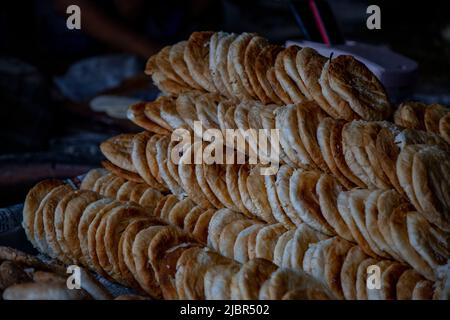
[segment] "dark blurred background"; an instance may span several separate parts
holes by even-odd
[[[150,1],[138,0],[57,0],[11,1],[2,1],[0,23],[0,207],[21,202],[29,187],[39,180],[49,177],[72,177],[97,166],[102,158],[97,145],[111,135],[137,129],[124,119],[124,106],[135,100],[155,98],[157,91],[143,72],[145,60],[165,45],[188,38],[191,32],[201,30],[219,30],[238,32],[256,32],[277,43],[284,44],[286,40],[303,39],[304,35],[295,20],[287,0],[248,0],[244,1],[222,0],[154,0]],[[419,63],[419,80],[409,95],[403,98],[450,105],[450,2],[429,0],[425,2],[398,1],[330,0],[329,4],[345,39],[385,46],[414,60]],[[366,7],[375,3],[381,7],[381,30],[368,30],[366,26]],[[66,29],[66,7],[75,3],[81,7],[81,30]]]

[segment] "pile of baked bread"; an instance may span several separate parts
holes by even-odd
[[[12,248],[0,246],[0,299],[9,300],[88,300],[92,299],[101,300],[108,300],[113,298],[109,291],[94,277],[85,268],[79,267],[77,274],[80,278],[80,286],[76,290],[70,289],[67,283],[74,284],[67,277],[67,270],[63,265],[56,261],[44,262],[36,257]],[[115,297],[116,300],[135,300],[148,299],[147,297],[136,295],[120,295]]]
[[[146,71],[163,93],[158,99],[129,106],[128,118],[144,130],[139,133],[126,133],[108,139],[100,147],[105,156],[104,169],[90,170],[77,190],[59,181],[50,180],[39,183],[28,194],[25,204],[23,225],[31,242],[41,251],[67,264],[80,264],[102,275],[155,298],[176,299],[449,299],[450,292],[450,110],[443,106],[408,102],[393,108],[382,85],[366,66],[351,56],[324,57],[312,49],[294,46],[286,48],[273,45],[259,35],[244,33],[239,35],[220,32],[194,32],[188,40],[166,47],[148,60]],[[191,161],[197,149],[208,145],[204,130],[213,129],[225,135],[232,128],[243,142],[236,151],[244,155],[244,163],[199,163]],[[278,154],[274,175],[262,175],[261,170],[273,156],[259,154],[257,163],[250,161],[251,154],[258,152],[260,141],[248,133],[250,129],[279,132],[279,146],[269,139]],[[180,138],[187,132],[199,138],[192,143]],[[227,141],[224,149],[237,148]]]
[[[198,206],[196,216],[191,217],[185,229],[170,223],[169,215],[178,215],[178,219],[196,205],[188,199],[179,202],[174,196],[165,196],[143,184],[137,184],[97,169],[88,173],[78,190],[58,180],[45,180],[33,187],[26,199],[24,211],[24,227],[29,239],[40,251],[69,265],[82,265],[109,279],[127,286],[156,299],[329,299],[333,296],[329,289],[312,277],[300,271],[279,267],[269,260],[253,258],[242,263],[224,256],[206,246],[212,235],[216,236],[229,220],[239,214],[226,209],[205,214],[203,209]],[[214,222],[215,231],[209,230]]]

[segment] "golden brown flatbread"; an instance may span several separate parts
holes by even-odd
[[[151,226],[138,232],[134,240],[132,247],[132,253],[134,261],[135,267],[135,272],[134,276],[142,288],[146,293],[152,297],[156,298],[161,297],[162,293],[161,290],[156,281],[156,277],[154,271],[149,262],[148,252],[148,248],[154,236],[164,227],[162,226]]]
[[[430,132],[438,134],[440,133],[439,127],[440,119],[450,114],[450,110],[448,108],[438,104],[432,104],[428,106],[427,106],[425,110],[424,117],[424,121],[425,127],[428,132]]]
[[[237,35],[235,34],[229,34],[218,40],[216,52],[216,68],[228,93],[227,97],[232,98],[233,89],[231,85],[230,77],[228,73],[228,54],[231,43],[236,39]]]
[[[117,262],[121,277],[128,286],[143,291],[139,285],[134,276],[135,272],[135,267],[134,260],[132,256],[132,244],[136,235],[139,231],[148,227],[153,224],[154,224],[154,220],[148,218],[140,217],[142,218],[137,218],[130,222],[122,233],[119,241],[117,255]]]
[[[333,156],[331,142],[331,135],[334,129],[337,124],[337,121],[329,117],[326,117],[321,120],[317,127],[317,142],[319,146],[322,156],[327,166],[330,171],[342,185],[346,189],[351,189],[354,185],[339,169]]]
[[[220,234],[218,246],[218,252],[224,256],[233,259],[234,257],[234,249],[236,240],[240,232],[241,232],[245,229],[254,224],[251,220],[244,219],[240,219],[231,222],[224,227],[221,231]]]
[[[187,45],[187,41],[180,41],[170,47],[169,57],[169,61],[172,67],[175,72],[186,84],[192,88],[197,89],[203,89],[198,84],[192,77],[184,60],[184,52]]]
[[[34,238],[34,228],[35,214],[41,202],[48,193],[53,189],[58,186],[63,184],[63,182],[55,179],[45,180],[35,185],[28,193],[25,199],[23,213],[23,220],[22,225],[29,240],[35,247],[36,245]]]
[[[319,54],[318,52],[311,48],[303,48],[297,52],[296,63],[298,72],[308,91],[316,103],[330,116],[334,118],[339,118],[339,114],[335,110],[328,102],[323,95],[321,86],[319,80],[325,63],[327,59]]]
[[[271,67],[267,70],[266,75],[266,77],[272,88],[272,89],[276,95],[280,98],[284,105],[285,104],[289,104],[293,103],[293,102],[288,94],[281,85],[279,81],[276,76],[275,67]]]
[[[411,244],[409,240],[406,219],[410,206],[409,204],[405,204],[399,206],[393,210],[390,219],[390,227],[393,241],[398,252],[405,261],[426,278],[431,280],[435,280],[435,273],[428,263],[420,256]]]
[[[174,99],[170,97],[164,96],[160,96],[155,100],[150,102],[146,102],[145,107],[143,112],[147,118],[165,130],[162,132],[155,132],[158,134],[169,134],[173,129],[161,116],[161,112],[163,105],[170,104],[174,103]]]
[[[293,103],[297,103],[302,102],[307,100],[301,91],[297,86],[291,79],[285,69],[284,64],[284,60],[288,49],[285,49],[279,53],[276,58],[274,67],[276,79],[277,79],[283,89],[288,95],[290,99]]]
[[[345,122],[343,121],[338,121],[334,127],[331,132],[330,139],[331,151],[334,158],[339,171],[352,182],[357,186],[363,188],[367,187],[364,182],[359,179],[350,169],[347,164],[344,153],[345,153],[343,144],[342,139],[342,132]]]
[[[346,55],[342,55],[331,60],[328,70],[329,74],[329,83],[332,90],[336,92],[339,96],[347,102],[353,110],[364,120],[381,120],[385,119],[391,114],[392,110],[385,90],[382,84],[370,70],[362,63],[357,60],[352,56]]]
[[[349,121],[353,120],[357,116],[348,103],[343,99],[330,87],[328,69],[329,69],[330,59],[324,65],[319,79],[319,83],[322,91],[322,95],[328,103],[330,107],[330,113],[336,114],[338,119],[341,119]]]
[[[93,188],[97,180],[108,173],[105,169],[101,168],[95,168],[97,169],[92,169],[88,171],[88,172],[84,177],[81,183],[80,188],[82,190],[93,190]]]
[[[81,250],[80,241],[78,237],[78,229],[80,222],[82,216],[85,209],[92,203],[100,199],[99,195],[91,191],[83,190],[85,191],[80,191],[78,195],[67,203],[66,208],[64,214],[63,236],[68,249],[75,261],[83,262],[84,258]]]
[[[284,211],[291,220],[296,226],[300,226],[303,222],[301,218],[299,213],[294,208],[290,199],[290,180],[295,170],[291,167],[286,165],[282,165],[279,169],[277,173],[276,184],[276,191],[282,207]]]
[[[132,141],[132,146],[131,155],[133,166],[142,179],[150,186],[155,189],[161,190],[163,191],[168,189],[159,183],[153,176],[147,163],[146,152],[146,147],[149,140],[151,136],[151,134],[147,132],[142,132],[135,135]]]
[[[356,287],[357,279],[357,274],[359,266],[362,262],[369,257],[363,252],[359,246],[354,246],[349,249],[342,264],[341,273],[340,272],[341,281],[340,281],[344,298],[347,300],[357,300],[357,285]]]
[[[256,59],[263,49],[269,45],[267,40],[259,36],[254,36],[250,41],[247,46],[245,50],[244,59],[245,72],[248,78],[252,91],[252,95],[255,99],[261,96],[264,97],[266,96],[264,90],[259,83],[255,68],[256,68]]]
[[[205,275],[204,281],[205,299],[208,300],[231,300],[231,285],[232,279],[235,275],[240,269],[240,265],[236,264],[231,264],[229,265],[219,265],[209,268]]]
[[[234,246],[234,259],[239,262],[243,263],[247,262],[250,258],[249,250],[250,238],[254,239],[253,252],[254,256],[254,247],[256,244],[256,237],[260,229],[264,227],[264,224],[255,223],[246,228],[239,233],[235,241]]]
[[[297,169],[290,178],[289,189],[290,200],[294,208],[298,213],[302,220],[314,229],[328,235],[334,235],[335,232],[322,215],[318,198],[316,194],[316,186],[317,182],[320,177],[320,173],[317,171],[304,171],[300,169]]]
[[[149,109],[150,110],[154,110],[150,107],[154,104],[152,103],[139,102],[132,105],[128,108],[127,113],[127,118],[135,124],[140,127],[148,131],[160,134],[170,134],[168,128],[162,126],[156,122],[152,120],[152,117],[147,117],[150,112],[146,113],[145,110]]]
[[[296,45],[292,45],[284,49],[283,63],[286,71],[289,76],[295,84],[305,97],[306,100],[311,100],[313,99],[305,84],[299,74],[296,64],[296,57],[298,53],[302,48]]]
[[[305,223],[303,223],[299,226],[298,226],[293,237],[291,241],[291,248],[288,243],[285,248],[285,254],[287,259],[288,257],[290,261],[283,262],[283,267],[291,267],[295,269],[303,269],[305,255],[310,245],[311,244],[316,243],[327,238],[323,233],[318,232],[310,227]]]
[[[198,217],[192,232],[192,236],[198,241],[201,243],[206,245],[208,240],[208,235],[209,225],[213,215],[214,215],[215,211],[213,209],[209,209],[205,211]]]
[[[255,64],[255,70],[260,86],[263,88],[264,92],[258,90],[255,92],[258,96],[259,100],[263,102],[263,104],[275,103],[281,106],[283,103],[274,91],[271,84],[267,78],[267,73],[269,69],[273,66],[277,55],[282,49],[282,47],[274,45],[268,45],[260,52],[256,59]]]
[[[243,300],[255,300],[259,298],[259,292],[261,287],[266,280],[270,278],[271,274],[277,270],[277,266],[270,262],[264,259],[260,259],[256,258],[258,259],[253,259],[243,264],[240,270],[236,275],[236,281],[238,288]]]
[[[421,211],[428,221],[437,225],[442,229],[446,231],[450,231],[450,163],[450,153],[437,146],[425,146],[423,145],[415,152],[412,165],[412,182],[413,188],[412,192],[417,200],[418,210]]]
[[[115,165],[111,162],[106,160],[101,162],[102,166],[106,169],[111,172],[115,175],[127,180],[139,183],[143,183],[144,181],[137,173],[130,171],[124,169]]]
[[[331,176],[327,174],[322,174],[318,180],[316,186],[315,192],[318,197],[321,212],[324,218],[335,231],[338,235],[345,239],[349,241],[354,241],[353,237],[350,230],[345,223],[339,212],[337,208],[337,198],[339,194],[343,189],[341,185]]]
[[[232,91],[233,95],[240,99],[251,99],[254,94],[253,89],[251,85],[248,77],[245,71],[245,54],[247,46],[255,35],[250,33],[242,33],[235,38],[231,43],[229,47],[227,58],[227,67],[230,84]]]
[[[421,130],[426,130],[424,120],[424,114],[427,106],[423,103],[417,102],[404,102],[399,105],[394,114],[394,120],[395,124],[403,127]]]
[[[209,268],[218,265],[226,265],[231,264],[234,262],[206,248],[194,250],[195,249],[189,249],[184,251],[177,263],[176,281],[177,287],[177,292],[180,288],[182,294],[179,293],[180,298],[192,300],[204,300],[205,296],[204,277]]]
[[[424,280],[422,276],[413,269],[408,269],[402,273],[397,282],[396,287],[396,296],[397,300],[411,300],[412,298],[413,291],[415,287],[418,282]]]
[[[266,226],[259,230],[256,237],[256,246],[255,250],[257,258],[261,258],[265,259],[269,261],[273,261],[275,247],[280,236],[288,230],[281,224],[277,223],[270,225]]]
[[[38,247],[36,248],[42,252],[50,253],[50,249],[49,245],[46,239],[45,224],[44,218],[54,215],[55,210],[60,202],[67,194],[72,192],[74,190],[68,185],[60,185],[55,188],[48,193],[44,198],[35,213],[34,228],[34,239]],[[55,253],[50,254],[55,256]]]
[[[205,90],[211,92],[215,92],[217,91],[212,80],[209,70],[209,45],[210,39],[214,32],[203,31],[205,32],[193,32],[188,41],[184,51],[184,61],[185,61],[190,74],[195,81]]]

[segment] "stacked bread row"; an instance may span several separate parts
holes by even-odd
[[[275,129],[275,117],[273,113],[279,106],[273,105],[264,105],[255,101],[245,101],[238,103],[215,94],[203,93],[197,91],[180,94],[176,99],[162,96],[149,103],[138,103],[129,107],[128,112],[128,118],[139,126],[148,131],[160,134],[173,134],[181,138],[184,134],[189,133],[203,139],[206,130],[211,129],[220,130],[223,136],[224,144],[231,148],[237,149],[241,153],[247,154],[251,152],[257,154],[260,141],[258,141],[258,129],[265,129],[264,133],[268,139],[272,129]],[[225,139],[229,133],[230,129],[237,129],[235,139],[239,138],[243,142],[239,144],[230,139]],[[280,161],[286,163],[292,163],[280,149]],[[244,131],[250,128],[254,130],[250,135]],[[267,160],[268,155],[263,153],[259,155]]]
[[[204,208],[226,208],[269,223],[281,223],[286,229],[292,229],[304,223],[323,234],[331,236],[337,235],[349,241],[358,243],[367,254],[374,257],[383,257],[408,263],[429,279],[434,279],[434,271],[437,266],[444,264],[450,256],[448,220],[448,210],[444,208],[449,203],[445,197],[448,181],[441,179],[448,171],[450,157],[440,156],[447,153],[436,146],[420,145],[411,145],[403,148],[394,167],[401,181],[401,193],[392,188],[356,189],[346,192],[344,187],[331,175],[315,170],[295,169],[287,165],[281,165],[276,175],[260,175],[260,166],[204,164],[186,164],[182,162],[189,154],[192,147],[185,152],[177,163],[168,158],[158,162],[156,167],[151,171],[147,155],[139,161],[149,168],[144,171],[161,178],[173,193],[181,198],[187,196],[198,205]],[[156,138],[156,147],[152,142],[148,133],[140,133],[135,136],[147,135],[148,149],[155,148],[169,157],[173,150],[169,147],[167,135]],[[105,156],[112,162],[120,165],[113,148],[115,137],[102,144]],[[426,175],[435,172],[443,167],[436,179]],[[410,179],[414,176],[423,178],[418,185]],[[129,169],[133,169],[134,158],[129,155]],[[404,130],[403,135],[408,142],[407,135],[415,133]],[[415,157],[417,152],[416,167],[411,166],[411,162]],[[131,145],[136,139],[129,136]],[[162,148],[163,143],[168,149]],[[412,173],[407,171],[413,169]]]
[[[170,95],[174,95],[195,90],[219,94],[232,99],[243,100],[256,100],[266,104],[285,105],[313,100],[330,116],[337,119],[353,120],[351,119],[379,120],[386,119],[391,113],[391,108],[384,89],[380,82],[366,66],[350,56],[340,56],[334,59],[327,59],[312,49],[293,46],[286,48],[271,44],[263,38],[253,33],[231,34],[220,32],[194,32],[188,40],[164,48],[157,54],[149,58],[146,68],[146,73],[152,76],[153,82],[164,92]]]
[[[261,259],[251,260],[242,265],[204,247],[180,228],[168,225],[153,215],[151,210],[132,202],[123,202],[103,197],[98,193],[88,190],[76,190],[58,180],[46,180],[39,183],[30,190],[25,201],[23,225],[28,238],[37,249],[67,264],[77,264],[82,265],[106,277],[128,286],[136,288],[155,298],[178,299],[259,299],[326,299],[332,296],[323,286],[303,272],[277,268],[274,264]],[[137,198],[138,186],[122,188],[130,191],[123,190],[114,194],[123,198],[127,195]],[[156,198],[145,190],[140,198],[143,204],[157,203]],[[113,193],[113,180],[101,191]],[[87,181],[84,186],[90,186]]]
[[[426,131],[431,133],[440,134],[443,139],[449,143],[450,143],[450,110],[442,105],[436,104],[427,105],[419,102],[404,102],[398,107],[394,115],[394,122],[398,125],[408,128]]]
[[[196,205],[188,198],[178,201],[174,195],[167,195],[158,200],[154,214],[163,220],[182,229],[197,240],[226,257],[245,263],[255,258],[259,258],[271,261],[281,267],[303,271],[320,281],[333,292],[334,296],[341,299],[411,299],[442,299],[445,294],[442,281],[436,284],[432,280],[435,276],[423,269],[417,272],[403,263],[396,262],[379,256],[366,254],[360,247],[339,237],[328,236],[314,230],[305,223],[301,224],[294,230],[285,229],[280,223],[265,224],[228,209],[206,209]],[[91,170],[82,183],[82,188],[92,188],[100,191],[109,189],[108,186],[116,184],[117,177],[99,170]],[[367,288],[367,266],[376,266],[380,267],[381,290]],[[402,256],[411,253],[407,246],[400,248]],[[408,218],[416,219],[421,217],[416,213],[410,211]],[[117,197],[123,197],[124,193],[120,188],[117,192]],[[380,204],[384,205],[388,197],[384,196]],[[146,202],[144,193],[139,202]],[[431,245],[421,243],[423,249]],[[124,188],[129,189],[128,183],[124,183]],[[137,183],[134,188],[139,189]]]
[[[399,151],[408,145],[415,144],[437,145],[445,151],[449,151],[449,144],[435,132],[425,132],[418,128],[406,129],[395,124],[385,121],[368,122],[364,121],[356,121],[346,122],[330,118],[314,103],[310,102],[280,107],[263,105],[248,101],[234,103],[211,94],[183,93],[175,99],[162,97],[151,103],[131,106],[129,110],[130,119],[145,129],[152,131],[146,122],[164,124],[166,131],[177,133],[182,128],[189,130],[203,138],[202,134],[194,125],[194,121],[200,121],[203,132],[207,129],[219,129],[226,138],[228,129],[235,129],[246,143],[237,150],[247,154],[258,154],[258,148],[261,143],[257,133],[248,132],[250,128],[255,130],[266,129],[265,134],[269,135],[271,129],[278,129],[280,144],[279,160],[292,166],[307,169],[312,168],[331,173],[348,189],[355,187],[382,188],[394,187],[403,194],[396,172],[396,162]],[[262,160],[274,160],[263,153],[260,153]],[[231,143],[230,147],[236,147],[235,140],[225,140],[225,143]]]
[[[225,136],[226,129],[237,129],[244,133],[248,128],[263,129],[279,129],[281,149],[280,156],[283,162],[295,167],[319,170],[333,174],[345,188],[350,189],[356,186],[364,188],[394,188],[399,192],[406,195],[419,211],[431,210],[436,213],[436,206],[441,206],[441,214],[448,217],[445,198],[438,199],[445,187],[438,187],[439,181],[433,182],[433,176],[447,177],[449,171],[445,167],[450,145],[436,133],[412,129],[404,129],[386,121],[380,122],[353,121],[347,123],[327,117],[321,111],[313,102],[274,108],[271,113],[268,108],[257,104],[253,106],[249,101],[236,104],[217,103],[208,95],[198,95],[180,95],[174,102],[172,99],[171,116],[167,116],[167,107],[159,108],[156,100],[152,105],[153,111],[160,110],[160,117],[167,119],[177,119],[177,123],[170,123],[173,127],[194,129],[192,125],[193,119],[200,120],[206,127],[214,129],[219,128]],[[430,188],[435,195],[434,206],[424,203],[419,205],[415,195],[417,191],[411,188],[410,174],[418,176],[424,183],[423,185],[432,184]],[[413,167],[411,162],[405,162],[403,156],[407,153],[411,153],[412,148],[417,155],[417,165]],[[247,151],[252,148],[257,150],[258,141],[247,135],[248,144],[243,151]],[[445,230],[449,230],[444,218],[430,221],[442,225]],[[189,120],[176,110],[189,110]],[[202,114],[215,115],[207,120]],[[170,106],[170,99],[165,98],[165,105]],[[426,168],[426,173],[419,168]],[[231,116],[223,116],[229,112]],[[402,157],[398,155],[404,150]],[[443,165],[433,165],[437,162]],[[419,198],[426,201],[423,196]],[[155,117],[148,120],[154,121]],[[185,101],[191,101],[190,105]],[[414,147],[410,145],[422,145]]]
[[[437,269],[449,258],[448,228],[449,216],[447,183],[449,146],[435,131],[426,132],[407,130],[385,121],[392,112],[382,85],[366,67],[352,57],[344,56],[328,60],[309,48],[290,47],[285,49],[270,45],[260,37],[246,33],[236,36],[223,33],[200,32],[192,34],[189,40],[164,49],[149,59],[146,70],[163,92],[170,94],[149,103],[140,103],[130,107],[129,118],[138,125],[159,135],[143,133],[131,138],[131,154],[142,156],[129,157],[125,167],[116,157],[114,138],[102,145],[102,150],[107,158],[106,167],[116,174],[133,174],[151,185],[151,176],[180,199],[186,197],[202,208],[221,211],[221,216],[240,221],[231,223],[224,234],[222,248],[213,241],[209,244],[230,257],[239,256],[242,251],[237,240],[247,227],[261,230],[260,243],[266,244],[260,254],[264,257],[283,262],[284,252],[288,257],[292,248],[288,246],[290,234],[307,235],[306,227],[319,237],[320,249],[297,252],[295,258],[307,261],[300,268],[316,273],[318,279],[325,271],[325,265],[347,254],[354,243],[382,269],[392,263],[389,259],[398,260],[386,275],[394,284],[408,263],[424,281],[418,288],[428,288],[436,276]],[[238,129],[237,133],[246,143],[243,152],[249,155],[257,150],[259,141],[246,133],[248,129],[279,129],[281,148],[278,160],[283,164],[276,176],[261,176],[258,172],[259,166],[187,164],[181,161],[192,158],[191,153],[199,144],[184,148],[163,135],[181,136],[187,132],[202,137],[204,129],[217,129],[226,137],[226,129]],[[242,222],[222,207],[239,212],[247,216]],[[325,283],[332,288],[337,276],[335,272]],[[343,288],[332,291],[339,297],[345,297]],[[180,153],[179,161],[171,159],[173,152]],[[434,112],[431,123],[435,126],[438,113]],[[367,291],[364,286],[359,297],[364,297]],[[269,223],[263,227],[255,218]],[[147,152],[137,152],[136,145]],[[200,128],[195,126],[195,120],[200,121]],[[282,239],[275,254],[278,239]],[[312,257],[318,260],[314,266]]]

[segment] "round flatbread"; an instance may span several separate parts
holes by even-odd
[[[337,208],[337,198],[339,194],[343,189],[341,185],[331,176],[326,174],[322,174],[318,180],[316,186],[315,192],[318,197],[320,208],[322,214],[325,219],[338,235],[345,239],[349,241],[354,241],[353,237],[345,222],[341,216]]]
[[[255,300],[259,298],[259,292],[261,287],[266,280],[269,279],[273,272],[277,271],[277,266],[271,262],[264,259],[260,259],[256,258],[258,259],[253,259],[243,264],[240,270],[236,275],[236,282],[238,285],[238,289],[244,300]]]
[[[392,109],[385,90],[382,84],[370,70],[362,63],[357,60],[352,56],[346,55],[341,55],[336,58],[331,60],[328,70],[329,74],[329,82],[331,89],[337,93],[340,97],[348,103],[355,113],[365,120],[383,120],[390,116]]]
[[[187,41],[180,41],[170,47],[169,56],[169,61],[173,69],[178,76],[189,86],[195,89],[203,89],[198,84],[192,77],[186,64],[184,60],[184,52],[187,45]]]
[[[255,91],[258,96],[259,100],[264,104],[275,103],[278,105],[282,105],[283,103],[274,91],[271,84],[267,78],[267,73],[270,67],[274,65],[276,57],[281,50],[283,50],[282,47],[275,45],[268,45],[260,52],[256,59],[255,64],[255,70],[257,78],[261,87],[263,88],[264,92],[259,90]]]
[[[215,92],[217,91],[212,80],[211,75],[209,71],[209,59],[204,57],[209,57],[209,52],[210,48],[209,43],[213,32],[193,32],[190,37],[185,48],[184,53],[184,61],[185,61],[190,74],[195,81],[205,90],[211,92]]]
[[[316,186],[317,182],[320,177],[320,173],[316,171],[304,171],[300,169],[296,169],[290,179],[289,190],[290,200],[294,208],[298,213],[303,221],[316,230],[328,235],[334,235],[335,232],[322,215],[319,202],[316,193]]]
[[[287,231],[282,224],[278,223],[274,224],[261,228],[257,234],[256,239],[256,257],[265,259],[269,261],[273,261],[275,248],[275,247],[280,236]]]
[[[32,244],[36,247],[37,245],[34,239],[34,227],[35,215],[37,210],[45,196],[52,190],[56,187],[63,184],[63,182],[55,179],[50,180],[45,180],[40,182],[33,187],[28,193],[25,199],[23,211],[23,218],[22,225],[25,231],[27,237]]]

